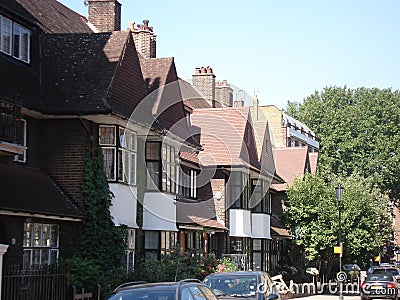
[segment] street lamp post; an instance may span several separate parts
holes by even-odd
[[[342,269],[342,256],[343,248],[341,240],[341,200],[342,202],[344,188],[342,187],[340,183],[339,183],[337,187],[335,188],[336,192],[336,196],[338,204],[338,240],[340,249],[339,262],[339,272],[341,275]],[[343,300],[343,280],[340,280],[339,300]],[[343,278],[340,275],[339,278]]]

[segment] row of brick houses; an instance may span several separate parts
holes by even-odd
[[[115,226],[126,225],[128,229],[126,268],[133,268],[136,249],[148,259],[173,251],[178,242],[182,251],[203,255],[213,252],[219,257],[230,256],[246,268],[274,271],[283,263],[285,241],[292,238],[280,222],[286,187],[296,176],[315,171],[319,146],[312,132],[304,125],[286,115],[274,106],[259,106],[256,98],[252,107],[233,107],[228,83],[216,84],[212,68],[199,69],[194,73],[209,81],[193,80],[193,85],[179,79],[173,58],[157,58],[155,54],[155,35],[147,20],[136,28],[133,22],[127,30],[121,30],[121,4],[115,0],[88,0],[88,20],[55,0],[4,0],[0,4],[0,177],[2,194],[0,202],[0,250],[4,265],[22,265],[51,264],[74,251],[64,238],[68,232],[80,228],[85,217],[82,189],[84,158],[94,148],[101,147],[104,158],[104,171],[109,181],[109,187],[114,196],[110,210]],[[215,95],[226,97],[222,105]],[[136,238],[139,234],[144,237],[138,243]],[[143,211],[138,209],[138,203],[143,204]]]

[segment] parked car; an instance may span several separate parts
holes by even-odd
[[[347,264],[343,265],[343,270],[347,275],[347,279],[352,282],[357,280],[360,277],[361,269],[357,264],[353,263],[349,264]]]
[[[372,274],[374,269],[379,268],[379,266],[377,265],[373,265],[369,267],[366,272],[366,275]]]
[[[229,299],[233,297],[237,299],[256,299],[260,300],[263,299],[274,300],[279,298],[276,289],[276,287],[273,283],[268,273],[260,271],[239,271],[233,272],[214,273],[207,276],[203,282],[213,290],[218,299]]]
[[[361,285],[360,294],[362,300],[369,300],[373,298],[383,298],[398,299],[399,292],[400,286],[398,282],[391,273],[385,272],[387,273],[379,273],[367,275],[366,279],[364,281]]]
[[[116,288],[113,292],[106,300],[194,300],[192,299],[201,300],[217,300],[216,296],[210,288],[197,279],[188,279],[177,282],[161,282],[155,283],[133,282],[123,284]]]
[[[369,273],[372,274],[383,273],[387,272],[392,274],[395,278],[396,280],[400,280],[400,272],[398,268],[396,267],[390,266],[392,267],[380,267],[380,266],[375,268]]]

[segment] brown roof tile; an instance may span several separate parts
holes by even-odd
[[[116,112],[129,117],[135,107],[145,96],[145,90],[137,54],[128,31],[96,34],[73,34],[51,35],[44,37],[44,91],[44,97],[43,101],[47,111],[54,114],[73,113],[83,114]],[[119,64],[121,60],[128,63]]]
[[[273,188],[280,191],[285,190],[287,185],[291,185],[294,179],[303,176],[305,172],[309,171],[309,165],[307,147],[288,147],[286,148],[277,148],[273,149],[274,156],[276,169],[277,174],[283,178],[287,182],[284,184],[274,184]]]
[[[180,152],[179,154],[181,159],[195,164],[199,164],[198,154],[195,152]]]
[[[199,225],[204,227],[208,227],[218,229],[229,230],[215,218],[216,217],[211,211],[205,204],[204,202],[185,199],[176,202],[177,206],[177,223],[184,224],[194,224]]]
[[[46,33],[88,33],[92,31],[87,24],[87,19],[81,15],[77,13],[55,0],[17,0],[15,1],[27,11],[23,14],[30,15],[31,19]]]
[[[173,58],[146,58],[140,57],[140,61],[142,69],[144,81],[147,88],[148,94],[142,106],[141,112],[139,118],[145,117],[150,121],[153,115],[158,121],[158,126],[165,129],[170,133],[180,137],[186,141],[191,135],[189,128],[181,91],[181,82],[178,77],[175,65]]]
[[[7,165],[2,164],[0,167],[0,181],[3,187],[2,192],[0,204],[0,209],[15,212],[35,213],[53,216],[79,218],[84,217],[78,209],[45,173],[38,169],[30,168],[25,166]],[[23,182],[23,188],[21,188],[21,182]]]
[[[203,165],[250,165],[257,168],[259,167],[257,153],[252,126],[249,117],[249,108],[214,108],[212,109],[196,109],[191,117],[192,121],[193,129],[194,134],[204,149],[199,154],[199,159]]]

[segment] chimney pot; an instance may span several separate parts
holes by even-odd
[[[135,29],[135,22],[131,21],[130,23],[129,21],[129,26],[130,30],[134,31]]]
[[[145,27],[148,27],[149,23],[149,20],[143,20],[143,23]]]

